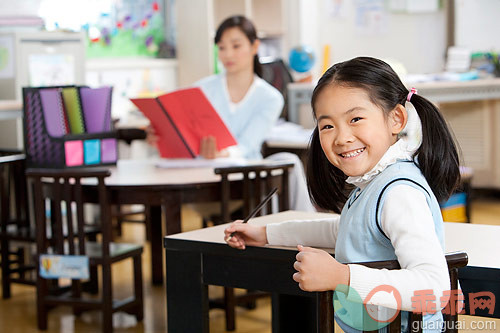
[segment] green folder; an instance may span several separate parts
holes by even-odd
[[[62,89],[62,94],[69,124],[71,134],[78,134],[85,133],[85,129],[83,117],[82,109],[80,101],[78,89],[75,87],[71,87]]]

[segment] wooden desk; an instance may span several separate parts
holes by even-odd
[[[500,296],[500,226],[488,225],[456,223],[445,222],[446,248],[447,252],[460,251],[465,251],[468,255],[469,259],[468,266],[463,268],[459,269],[459,278],[460,284],[465,296],[466,313],[469,314],[469,294],[485,291],[494,292],[497,302],[494,313],[490,315],[486,313],[487,311],[476,310],[476,315],[488,317],[500,318],[500,308],[499,304]]]
[[[260,290],[272,292],[273,316],[272,326],[274,332],[316,332],[328,321],[323,318],[323,312],[317,310],[321,293],[310,293],[300,290],[297,283],[291,278],[294,272],[293,265],[297,251],[293,248],[279,247],[249,247],[244,251],[233,249],[226,245],[223,239],[223,231],[226,225],[212,227],[165,237],[167,273],[167,315],[169,332],[209,332],[208,315],[208,285],[218,285]],[[289,211],[252,219],[252,224],[264,224],[296,218],[324,217],[330,214],[296,212]],[[291,318],[302,318],[295,323]]]
[[[155,166],[156,160],[126,160],[118,162],[118,166],[110,169],[112,175],[105,180],[110,193],[112,204],[143,204],[150,208],[145,217],[151,221],[150,225],[152,282],[157,285],[163,283],[163,259],[162,238],[164,234],[162,230],[162,209],[165,220],[165,235],[181,233],[181,205],[187,203],[208,202],[219,201],[221,196],[220,176],[214,173],[214,167],[159,168]],[[238,198],[237,194],[242,192],[243,184],[235,174],[234,177],[230,177],[232,197]],[[91,201],[93,196],[95,197],[95,187],[92,183],[84,186],[89,196],[87,200]],[[250,161],[249,163],[274,163],[271,161],[262,161]]]
[[[111,176],[106,179],[106,184],[110,192],[111,202],[115,204],[144,204],[150,207],[149,214],[145,217],[151,219],[151,258],[152,280],[153,284],[163,284],[163,277],[162,222],[162,207],[164,212],[165,222],[165,233],[169,235],[181,232],[181,205],[185,203],[216,201],[220,199],[220,177],[214,174],[213,168],[208,167],[200,168],[168,169],[155,167],[155,161],[141,161],[132,160],[128,161],[119,161],[118,167],[110,168]],[[85,187],[90,201],[96,187],[89,183]],[[234,182],[233,186],[240,186],[239,182]]]
[[[233,249],[226,245],[223,239],[223,231],[226,225],[212,227],[165,237],[164,242],[166,253],[167,275],[167,307],[168,329],[173,332],[208,332],[208,284],[263,290],[272,292],[272,327],[275,332],[297,331],[310,332],[319,331],[318,321],[324,314],[324,310],[317,307],[320,293],[307,293],[300,290],[292,278],[294,272],[293,265],[297,251],[295,248],[277,247],[249,247],[244,251]],[[484,291],[495,283],[498,289],[500,278],[500,244],[491,242],[500,239],[500,227],[454,223],[445,223],[446,233],[446,252],[464,250],[469,253],[470,267],[465,267],[464,282],[471,274],[478,283],[476,287]],[[320,218],[332,215],[321,213],[311,213],[287,211],[254,219],[250,223],[261,225],[294,219]],[[460,281],[465,293],[476,291],[472,289],[467,290],[470,284]],[[488,270],[492,273],[484,278],[479,273]],[[290,318],[300,318],[298,323]]]

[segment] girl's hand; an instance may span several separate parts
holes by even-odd
[[[267,244],[266,227],[264,226],[257,226],[249,224],[243,224],[241,219],[230,224],[231,225],[224,230],[225,237],[224,238],[227,244],[232,247],[243,250],[246,245],[257,246],[263,246]],[[232,237],[231,234],[234,232],[235,233]]]
[[[304,247],[301,245],[297,246],[299,252],[296,256],[296,261],[293,266],[297,271],[293,276],[294,281],[299,282],[299,288],[305,291],[318,291],[335,290],[338,284],[349,285],[349,281],[350,275],[348,266],[340,263],[333,258],[328,252],[310,247]]]
[[[159,142],[159,138],[156,134],[155,130],[154,129],[151,125],[148,125],[145,130],[146,132],[146,139],[147,143],[155,147],[157,147],[157,146]]]

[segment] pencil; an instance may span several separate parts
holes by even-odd
[[[252,211],[248,216],[246,216],[242,223],[246,223],[257,214],[272,197],[277,191],[278,189],[276,186]],[[232,232],[226,241],[228,241],[234,236],[236,232]]]

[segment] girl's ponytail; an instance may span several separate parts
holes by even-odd
[[[411,102],[415,108],[420,118],[422,126],[422,142],[415,154],[417,162],[423,174],[427,180],[437,199],[441,202],[446,200],[451,194],[458,184],[460,178],[459,165],[459,157],[453,136],[447,125],[445,120],[437,108],[429,100],[415,94],[411,96]]]

